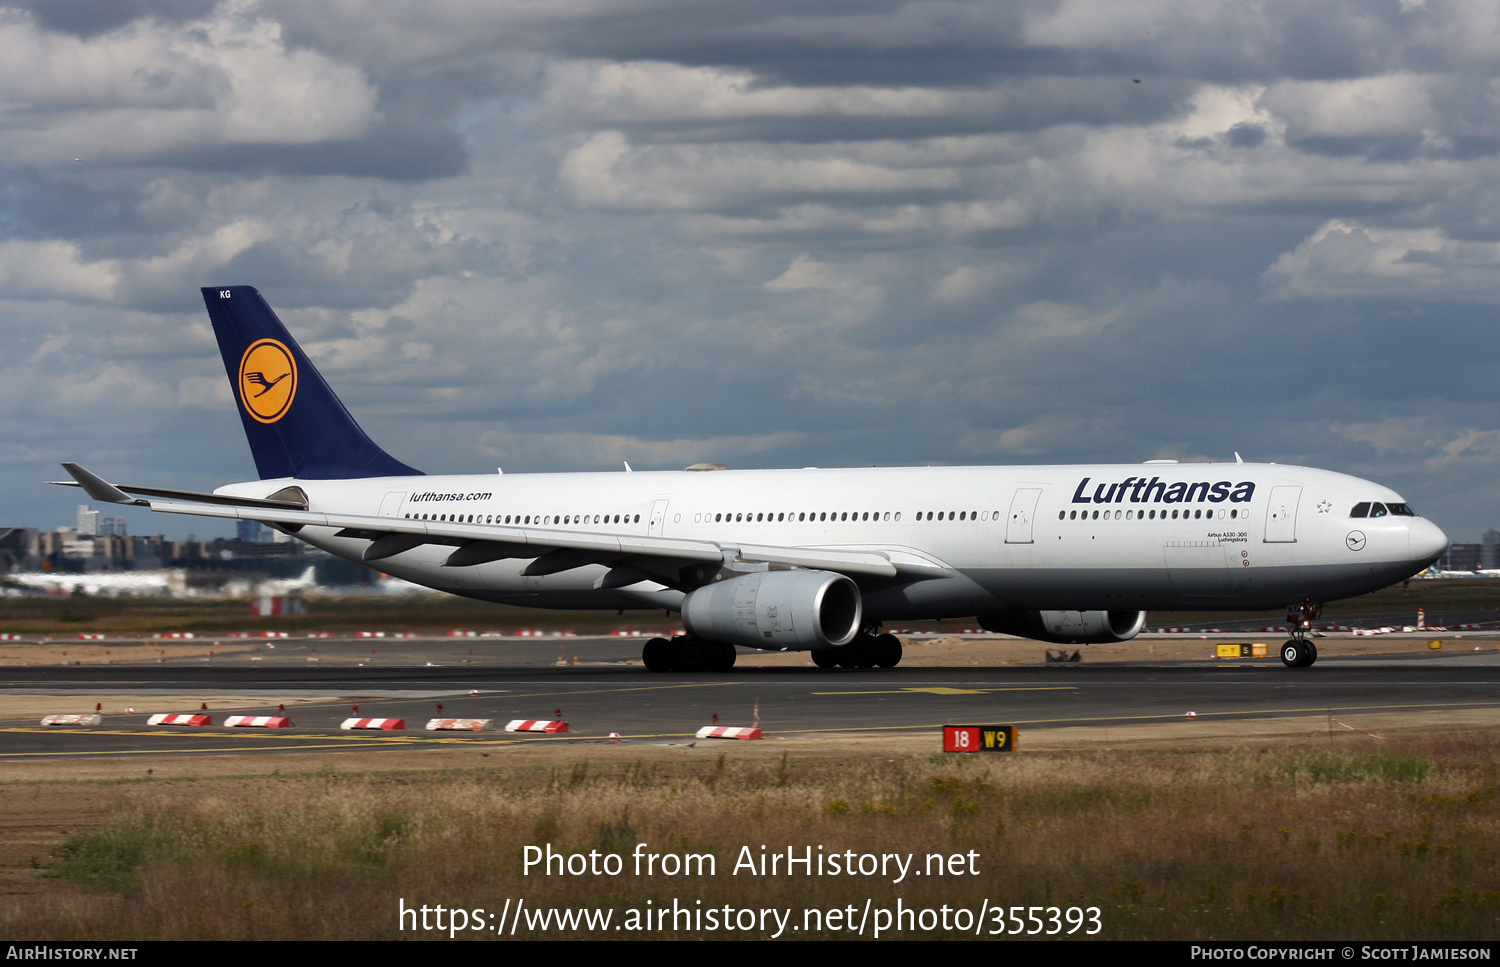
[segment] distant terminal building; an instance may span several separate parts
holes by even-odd
[[[1450,545],[1448,550],[1439,561],[1439,569],[1445,571],[1476,571],[1480,569],[1484,544],[1461,544],[1455,543]]]

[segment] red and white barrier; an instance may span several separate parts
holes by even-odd
[[[711,726],[702,728],[695,734],[699,738],[717,738],[747,740],[758,740],[763,738],[762,732],[759,727],[744,728],[740,727],[717,727]]]
[[[252,614],[262,616],[298,615],[305,613],[305,609],[302,599],[296,596],[259,596],[252,599],[251,606]]]
[[[211,715],[200,713],[159,713],[151,716],[148,720],[148,725],[173,725],[196,726],[212,726]]]
[[[350,718],[343,721],[340,728],[344,730],[404,730],[406,726],[405,720],[397,718]]]
[[[228,727],[286,728],[293,726],[288,716],[257,716],[235,715],[225,718],[224,725]]]
[[[504,730],[508,732],[536,732],[553,734],[569,732],[568,722],[545,720],[512,720],[506,725]]]
[[[96,713],[91,714],[49,715],[40,720],[43,726],[72,725],[79,726],[97,726],[102,724],[102,716]]]
[[[443,730],[480,731],[488,728],[492,720],[488,719],[430,719],[424,729],[430,731]]]
[[[87,634],[79,634],[75,637],[79,640],[105,640],[107,636],[101,633],[89,633]]]
[[[356,636],[359,638],[385,638],[385,631],[377,632],[359,631]]]

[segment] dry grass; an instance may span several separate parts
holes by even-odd
[[[705,756],[692,762],[643,759],[627,765],[582,762],[552,769],[517,766],[442,774],[324,774],[244,780],[182,780],[102,786],[110,819],[91,833],[72,836],[37,873],[85,883],[67,895],[23,896],[0,910],[0,931],[30,939],[147,939],[400,938],[398,903],[501,910],[508,898],[524,897],[528,906],[636,908],[673,903],[795,909],[873,904],[927,907],[1002,904],[1099,907],[1105,938],[1488,939],[1500,934],[1500,736],[1473,733],[1363,745],[1180,752],[1072,753],[843,759]],[[910,877],[898,886],[881,877],[735,876],[731,872],[740,847],[882,853],[977,853],[980,875]],[[546,842],[561,850],[623,854],[621,876],[523,876],[522,847]],[[640,842],[654,852],[713,853],[716,877],[632,876],[629,854]]]

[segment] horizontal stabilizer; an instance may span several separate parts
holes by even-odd
[[[149,506],[150,501],[137,499],[128,495],[134,494],[140,497],[190,501],[231,506],[297,509],[305,509],[306,501],[272,498],[254,498],[220,494],[111,484],[77,464],[64,462],[63,467],[76,478],[72,481],[48,481],[51,485],[82,487],[93,498],[104,502],[123,503],[139,506]],[[83,474],[110,490],[99,493],[89,489],[89,484],[85,484],[79,474]]]

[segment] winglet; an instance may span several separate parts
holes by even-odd
[[[149,506],[148,501],[130,496],[95,474],[75,463],[63,462],[62,466],[78,483],[90,497],[98,501],[111,503]]]

